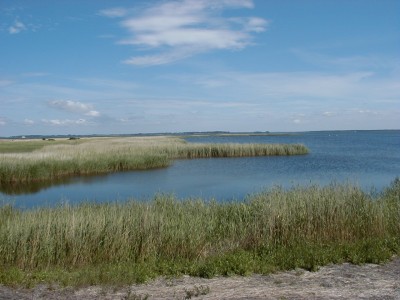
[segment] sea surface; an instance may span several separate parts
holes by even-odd
[[[182,199],[191,198],[215,199],[219,201],[240,201],[250,195],[275,186],[287,188],[298,185],[304,186],[316,184],[323,185],[334,183],[349,183],[357,185],[368,192],[379,192],[390,184],[396,177],[400,177],[400,130],[389,130],[385,131],[338,131],[308,132],[278,135],[208,136],[197,136],[185,138],[190,143],[302,143],[310,149],[309,155],[290,156],[235,158],[220,158],[185,160],[176,160],[169,168],[152,170],[123,172],[106,175],[71,178],[52,183],[29,185],[17,189],[13,187],[2,188],[0,192],[0,202],[12,202],[16,207],[27,208],[42,206],[50,206],[67,202],[73,204],[88,200],[97,202],[124,201],[132,198],[145,201],[152,198],[158,193],[173,194]]]

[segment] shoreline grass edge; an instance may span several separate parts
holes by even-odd
[[[396,180],[379,195],[369,195],[356,186],[334,184],[324,187],[317,186],[297,187],[286,190],[277,187],[248,197],[245,201],[224,203],[199,199],[179,200],[170,195],[159,195],[149,202],[131,201],[124,203],[108,203],[104,204],[84,203],[74,206],[65,205],[54,208],[41,208],[24,211],[5,205],[0,208],[0,284],[10,285],[21,284],[29,286],[44,282],[75,286],[99,284],[119,285],[145,281],[160,276],[174,276],[187,275],[205,277],[257,274],[266,274],[277,271],[301,268],[313,271],[326,264],[348,262],[357,264],[366,263],[380,263],[400,254],[400,179]]]
[[[168,167],[175,159],[188,159],[226,157],[237,157],[291,155],[306,155],[309,150],[303,145],[297,144],[208,144],[186,143],[183,139],[172,137],[152,137],[150,138],[104,138],[81,140],[68,143],[64,141],[53,144],[47,142],[35,141],[34,147],[27,142],[6,142],[0,143],[0,184],[4,185],[30,182],[52,180],[70,176],[91,175],[102,174],[130,170],[141,170]],[[24,147],[29,150],[24,153]],[[2,152],[1,147],[7,149]]]

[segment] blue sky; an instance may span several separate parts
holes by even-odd
[[[104,134],[224,130],[231,131],[294,131],[360,129],[400,129],[400,0],[164,0],[160,1],[62,0],[0,0],[0,136],[39,134]]]

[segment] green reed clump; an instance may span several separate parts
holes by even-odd
[[[0,142],[0,185],[6,186],[11,183],[52,180],[67,176],[98,174],[129,170],[135,170],[167,167],[173,159],[255,156],[282,155],[298,155],[307,154],[308,150],[304,145],[268,144],[194,144],[186,143],[182,139],[165,137],[154,137],[150,138],[108,138],[74,141],[67,143],[58,141],[53,144],[43,145],[43,141],[31,141],[34,152],[20,153],[23,149],[31,149],[28,142],[17,142],[13,149],[17,152],[11,153],[2,153],[1,148],[5,145],[6,149],[10,149],[9,142]]]
[[[6,283],[26,281],[29,276],[48,276],[57,281],[64,277],[67,283],[109,283],[115,280],[130,281],[141,281],[160,275],[170,275],[187,274],[207,277],[219,275],[262,273],[299,267],[314,270],[320,265],[348,261],[356,263],[381,262],[400,252],[400,186],[396,180],[384,193],[373,197],[354,186],[344,185],[297,187],[287,190],[276,188],[251,196],[243,202],[221,202],[192,199],[181,201],[170,195],[159,195],[149,202],[130,201],[125,203],[111,203],[103,204],[85,203],[75,206],[65,205],[54,208],[44,208],[22,211],[6,205],[0,208],[0,282]],[[48,274],[58,274],[55,279]]]
[[[233,143],[229,144],[185,144],[178,147],[168,154],[175,158],[200,158],[223,157],[238,157],[261,156],[272,156],[295,155],[307,154],[308,150],[304,145],[294,144],[240,144]]]

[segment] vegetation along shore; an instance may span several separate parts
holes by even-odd
[[[9,205],[2,205],[0,209],[0,283],[6,285],[33,285],[44,282],[75,286],[99,284],[128,284],[134,282],[143,282],[158,276],[178,276],[184,274],[208,278],[218,275],[245,275],[253,273],[266,274],[280,270],[300,268],[315,270],[320,266],[332,263],[350,262],[354,264],[383,262],[400,253],[400,180],[396,179],[392,184],[379,194],[369,194],[354,186],[334,184],[327,186],[294,187],[290,189],[273,188],[251,196],[240,202],[205,201],[201,199],[178,199],[170,195],[159,195],[147,202],[131,200],[124,203],[109,203],[105,204],[85,203],[74,206],[64,205],[54,208],[40,208],[29,210],[20,210]]]
[[[306,146],[299,144],[211,144],[189,143],[178,137],[162,137],[135,137],[113,138],[95,138],[70,140],[62,139],[50,140],[10,141],[0,141],[0,184],[5,185],[12,183],[50,180],[70,176],[97,174],[128,170],[138,170],[167,167],[175,159],[183,159],[223,157],[265,156],[274,155],[301,155],[309,153]]]

